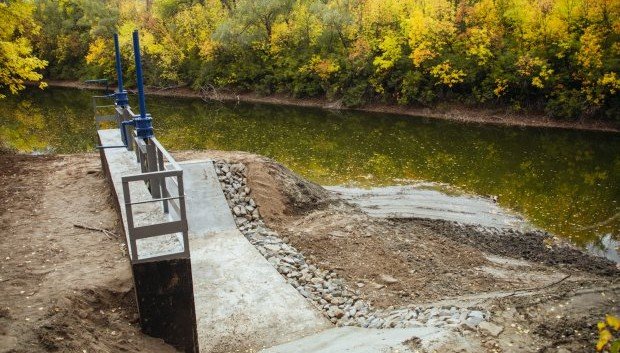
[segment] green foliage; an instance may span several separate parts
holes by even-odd
[[[38,55],[47,60],[49,64],[46,74],[51,78],[70,79],[80,77],[84,72],[86,56],[90,45],[101,38],[109,39],[114,31],[118,20],[118,11],[114,9],[113,4],[96,0],[36,0],[35,21],[41,25],[42,30],[40,34],[31,38]]]
[[[154,0],[152,8],[147,10],[144,1],[92,0],[33,0],[37,7],[36,19],[45,24],[42,36],[32,37],[37,53],[50,62],[49,75],[56,78],[76,78],[88,75],[113,76],[113,59],[110,35],[115,28],[121,33],[128,74],[132,70],[127,36],[137,26],[142,32],[149,84],[186,84],[196,88],[206,85],[267,93],[282,92],[298,97],[326,97],[340,100],[349,107],[373,102],[432,105],[447,99],[473,104],[508,104],[520,107],[544,108],[551,116],[568,119],[594,117],[618,118],[620,82],[620,2],[611,0],[502,0],[475,0],[470,2],[405,0]]]

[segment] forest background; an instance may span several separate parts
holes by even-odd
[[[410,106],[435,106],[444,101],[479,107],[505,107],[512,111],[542,111],[554,118],[620,120],[620,1],[614,0],[183,0],[38,0],[0,1],[0,94],[17,93],[25,83],[45,79],[78,80],[103,77],[114,79],[113,33],[119,32],[125,75],[130,85],[134,69],[131,45],[131,31],[140,29],[146,84],[159,87],[181,86],[286,95],[298,98],[317,97],[339,102],[347,108],[376,103]]]

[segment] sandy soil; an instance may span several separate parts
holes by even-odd
[[[595,258],[545,233],[525,233],[506,231],[488,231],[444,221],[417,219],[379,219],[369,217],[359,209],[334,198],[319,186],[306,181],[272,160],[242,152],[206,151],[175,154],[182,159],[211,158],[244,163],[248,169],[247,178],[254,198],[267,225],[306,256],[307,260],[323,269],[333,270],[352,287],[361,291],[363,297],[379,308],[401,307],[407,305],[452,305],[484,308],[492,311],[492,321],[503,329],[498,337],[483,330],[465,331],[449,351],[524,352],[579,352],[592,351],[597,332],[595,324],[607,313],[619,313],[620,271],[616,265],[601,258]],[[396,280],[385,281],[386,275]]]
[[[620,126],[618,122],[594,120],[564,121],[550,118],[541,113],[510,112],[505,108],[490,109],[482,108],[470,108],[460,104],[444,104],[436,108],[402,106],[382,104],[370,104],[352,109],[346,108],[337,102],[332,102],[319,98],[309,99],[300,99],[281,94],[265,96],[254,93],[240,93],[220,91],[216,93],[208,93],[192,90],[186,87],[179,87],[164,89],[153,87],[147,87],[145,93],[152,95],[174,97],[184,97],[210,99],[221,101],[239,101],[255,103],[261,103],[342,110],[351,110],[406,115],[476,123],[515,126],[549,127],[570,129],[620,132]],[[70,81],[54,81],[45,81],[52,87],[88,88],[92,89],[100,87],[86,85],[80,82]]]
[[[118,235],[117,217],[109,198],[109,189],[102,175],[98,158],[95,154],[64,156],[25,156],[0,153],[0,231],[0,336],[0,352],[176,352],[172,348],[153,338],[143,335],[139,330],[129,262],[124,252],[124,242]],[[109,230],[105,233],[74,227],[78,225]]]

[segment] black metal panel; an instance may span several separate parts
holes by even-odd
[[[132,264],[135,285],[135,289],[139,312],[142,331],[151,336],[163,339],[167,343],[186,353],[198,353],[198,349],[193,288],[191,269],[191,263],[189,259],[175,259],[169,260]]]

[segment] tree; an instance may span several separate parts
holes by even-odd
[[[197,89],[206,85],[269,94],[276,92],[302,97],[327,97],[351,106],[377,101],[388,103],[432,105],[447,99],[472,104],[500,104],[516,110],[526,108],[545,109],[550,116],[569,118],[592,116],[618,118],[620,114],[620,4],[617,0],[221,0],[153,0],[150,11],[145,0],[30,0],[14,2],[0,1],[0,3],[36,3],[35,22],[45,23],[43,35],[30,37],[36,54],[50,63],[45,74],[55,78],[75,79],[113,75],[111,33],[119,31],[128,79],[131,85],[131,31],[140,29],[148,84],[186,84]]]
[[[33,21],[33,14],[34,8],[31,4],[24,1],[11,1],[9,2],[0,2],[0,53],[0,98],[4,98],[6,91],[15,94],[25,88],[24,83],[27,81],[41,81],[42,76],[37,70],[45,68],[47,62],[38,58],[32,54],[33,49],[27,35],[38,32],[39,29]],[[41,82],[39,86],[42,88],[46,85]]]

